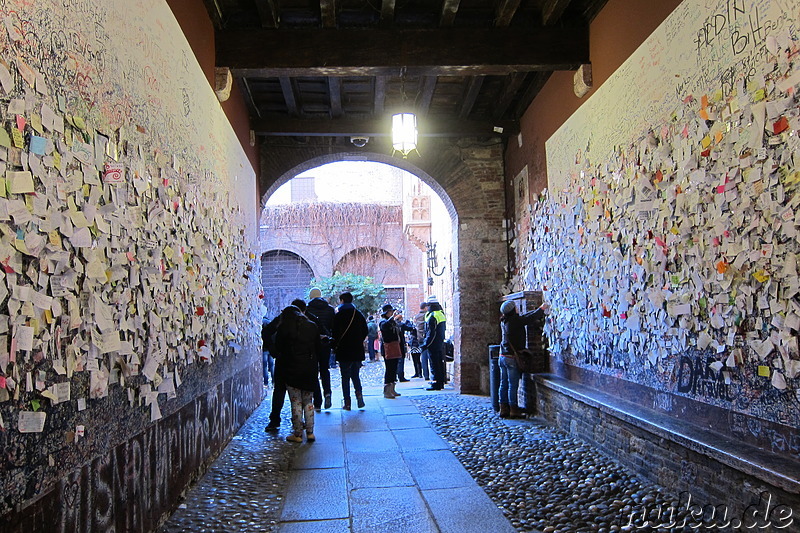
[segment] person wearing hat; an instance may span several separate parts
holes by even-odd
[[[401,395],[396,390],[398,359],[402,359],[402,331],[400,325],[395,319],[395,312],[394,307],[388,303],[382,307],[382,319],[379,324],[381,336],[381,354],[383,355],[385,364],[384,385],[384,397],[391,399]]]
[[[518,390],[521,373],[516,358],[517,351],[526,348],[527,335],[526,326],[536,326],[543,322],[545,314],[549,311],[549,306],[545,303],[535,310],[522,315],[518,314],[515,302],[508,300],[501,304],[501,346],[499,362],[500,374],[499,397],[500,411],[498,415],[502,418],[520,418],[523,414],[518,405]]]
[[[430,380],[430,369],[429,356],[426,350],[422,350],[420,346],[425,337],[425,319],[428,309],[428,305],[426,301],[420,302],[420,310],[414,317],[414,321],[416,332],[417,347],[420,351],[419,355],[414,358],[415,374],[412,378],[424,378],[426,380]],[[413,356],[413,347],[412,349],[412,358]]]
[[[332,394],[330,372],[331,343],[335,310],[322,296],[320,289],[315,287],[310,290],[309,299],[305,313],[308,318],[318,325],[320,330],[321,340],[318,356],[320,381],[322,386],[317,388],[314,395],[314,405],[318,411],[323,405],[323,393],[324,395],[324,408],[329,409],[332,404]]]
[[[444,341],[446,325],[446,318],[443,310],[436,296],[432,295],[427,299],[428,307],[428,311],[425,316],[426,330],[426,336],[420,348],[428,351],[433,373],[433,382],[427,390],[432,391],[443,390],[446,379],[446,371],[444,359]]]

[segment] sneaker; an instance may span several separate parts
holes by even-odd
[[[269,431],[278,430],[280,426],[280,422],[271,422],[265,427],[265,431]]]
[[[312,433],[307,432],[306,437],[306,441],[309,442],[314,442],[316,439],[314,434]]]
[[[330,394],[326,394],[324,398],[324,408],[326,409],[330,409],[332,405],[332,395]]]
[[[300,443],[304,442],[301,436],[297,436],[293,434],[288,436],[287,435],[286,440],[289,442]]]
[[[399,378],[398,382],[407,382],[411,380],[404,378]]]

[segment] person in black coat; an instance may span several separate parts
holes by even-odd
[[[360,379],[360,369],[365,358],[364,346],[363,344],[368,332],[366,320],[363,315],[353,304],[353,295],[349,292],[344,292],[339,297],[341,304],[337,307],[333,325],[334,349],[341,371],[343,398],[343,410],[351,410],[350,383],[352,381],[358,407],[362,409],[365,405],[363,398],[362,385]]]
[[[290,305],[282,311],[280,320],[275,337],[275,343],[278,354],[278,360],[282,369],[291,405],[293,433],[286,438],[291,442],[302,442],[302,435],[305,428],[307,442],[315,441],[314,428],[314,415],[313,392],[318,385],[318,372],[317,355],[319,351],[320,338],[318,326],[306,317],[297,306]]]

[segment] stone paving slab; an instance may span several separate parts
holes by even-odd
[[[382,432],[354,432],[345,434],[345,446],[348,451],[376,451],[395,452],[399,451],[399,446],[391,431],[384,431]]]
[[[345,468],[345,456],[341,438],[328,440],[326,436],[316,433],[317,441],[309,445],[299,445],[292,465],[292,469]]]
[[[419,491],[416,487],[395,487],[391,488],[378,488],[358,489],[351,491],[352,521],[352,532],[357,533],[426,533],[439,531],[433,519],[429,513],[427,506]]]
[[[429,423],[416,412],[413,414],[400,414],[389,416],[386,419],[388,427],[393,430],[403,429],[426,428],[430,427]]]
[[[403,458],[400,453],[382,452],[347,452],[348,478],[351,487],[355,489],[360,488],[371,488],[401,486],[414,486],[414,480]]]
[[[456,488],[427,490],[422,492],[424,498],[429,506],[440,531],[444,533],[516,533],[515,529],[481,488],[473,483],[472,486]]]
[[[423,490],[475,486],[475,481],[450,450],[436,450],[434,451],[423,451],[407,452],[403,454],[406,464],[414,478],[418,487]]]
[[[344,468],[332,468],[330,469],[294,470],[290,475],[283,508],[281,515],[281,521],[301,521],[346,518],[350,516],[350,511],[347,498],[346,473]]]
[[[405,452],[410,451],[448,449],[450,448],[449,444],[445,441],[430,427],[425,428],[405,429],[395,430],[392,432],[401,450]]]
[[[385,417],[382,412],[373,405],[372,408],[367,408],[363,411],[352,411],[343,415],[343,429],[345,433],[354,432],[365,432],[369,431],[376,432],[385,432],[388,428]]]
[[[282,533],[351,533],[350,523],[349,519],[341,519],[339,520],[330,520],[314,521],[294,522],[284,523],[280,525],[279,532]]]

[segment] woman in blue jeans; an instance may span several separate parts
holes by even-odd
[[[519,350],[525,349],[527,340],[526,326],[542,320],[548,309],[547,304],[543,304],[537,309],[523,315],[517,313],[516,306],[513,301],[505,301],[501,306],[501,352],[499,360],[500,376],[499,398],[500,410],[499,417],[504,418],[520,418],[522,414],[518,406],[518,391],[521,374],[517,361],[516,354]]]

